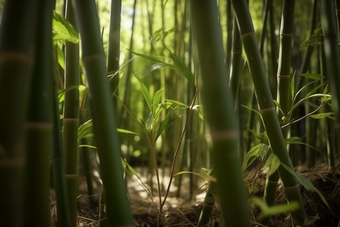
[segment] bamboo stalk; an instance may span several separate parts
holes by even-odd
[[[201,68],[202,80],[203,103],[206,113],[206,119],[209,126],[211,142],[213,151],[214,172],[217,179],[217,192],[222,210],[225,226],[250,226],[250,218],[248,208],[247,198],[241,170],[241,164],[238,154],[238,140],[239,135],[236,118],[233,109],[233,103],[226,76],[227,70],[224,62],[224,58],[221,29],[217,16],[218,14],[217,3],[214,1],[196,0],[192,0],[190,5],[194,36],[196,40],[198,57]]]
[[[275,109],[272,97],[260,53],[258,48],[254,30],[250,14],[245,0],[241,1],[232,0],[237,19],[244,48],[247,58],[249,67],[253,80],[259,107],[270,144],[274,153],[280,160],[284,164],[292,168],[292,165],[287,154],[287,150]],[[300,207],[292,212],[292,217],[294,225],[304,225],[305,213],[300,192],[295,177],[287,171],[284,167],[280,166],[279,169],[279,173],[284,185],[286,194],[288,201],[297,201]]]
[[[116,94],[118,94],[119,75],[118,71],[119,67],[120,55],[120,40],[121,6],[121,0],[112,0],[111,3],[110,17],[110,21],[108,45],[108,62],[107,66],[109,75],[115,74],[116,75],[110,78],[111,91],[115,93]],[[117,109],[117,99],[112,94],[113,105],[115,109]],[[117,110],[116,111],[118,114]]]
[[[291,51],[293,31],[294,7],[296,1],[286,0],[283,2],[281,22],[281,34],[279,54],[279,62],[277,74],[278,78],[278,102],[280,103],[282,112],[278,110],[278,114],[279,122],[284,117],[286,118],[283,123],[284,123],[290,120],[288,113],[291,109],[292,101],[290,89],[291,77],[290,71],[291,69]],[[269,206],[273,205],[275,197],[277,182],[279,179],[279,175],[280,174],[276,173],[269,176],[266,180],[266,186],[264,196],[264,200],[267,204]],[[284,139],[288,137],[289,131],[289,127],[282,130]],[[266,224],[269,220],[269,218],[264,218],[260,223]]]
[[[101,177],[106,194],[106,210],[108,221],[108,226],[133,226],[132,216],[127,196],[127,190],[123,178],[123,173],[120,156],[120,145],[116,129],[115,116],[114,110],[111,99],[111,93],[108,82],[105,63],[105,56],[100,35],[99,22],[95,2],[91,1],[73,0],[73,6],[75,9],[78,27],[81,35],[82,51],[82,57],[85,74],[88,82],[89,102],[93,120],[93,130],[100,160],[100,169]]]
[[[305,140],[306,144],[308,144],[311,146],[306,146],[305,151],[306,153],[307,165],[309,168],[313,167],[315,164],[315,151],[311,147],[315,147],[315,140],[316,130],[314,130],[315,120],[316,119],[308,118],[305,121]],[[309,69],[311,62],[311,57],[314,50],[314,46],[310,45],[308,45],[303,57],[300,73],[297,73],[295,78],[296,82],[296,88],[295,92],[296,92],[298,88],[302,87],[302,85],[305,81],[307,83],[311,81],[305,80],[304,77],[301,77],[301,73],[306,73]],[[313,7],[312,11],[309,36],[311,37],[317,25],[318,11],[318,2],[317,0],[313,0]],[[305,113],[307,113],[311,112],[311,107],[307,103],[304,107],[305,109]],[[312,87],[309,89],[313,89]]]
[[[39,1],[24,1],[5,1],[0,30],[0,107],[1,105],[0,118],[0,178],[2,182],[0,189],[0,215],[1,225],[10,227],[13,226],[21,226],[23,223],[23,175],[25,160],[25,137],[24,139],[25,128],[24,123],[27,117],[28,103],[30,94],[32,75],[32,71],[35,60],[34,53],[36,32],[38,16],[38,5]]]
[[[54,93],[53,102],[53,137],[54,139],[53,144],[53,148],[51,156],[52,171],[53,175],[54,189],[56,194],[57,210],[57,215],[59,226],[71,227],[71,218],[68,203],[66,184],[65,173],[65,167],[62,137],[61,130],[61,124],[59,110],[59,105],[57,93],[58,88],[57,76],[55,75],[55,71],[51,69],[54,80],[53,83],[53,95]],[[55,60],[55,65],[57,65],[56,55],[54,56]]]
[[[209,182],[205,198],[204,199],[202,206],[202,208],[197,225],[197,227],[209,226],[210,217],[215,204],[215,199],[214,194],[216,191],[216,182],[210,181],[212,182]]]
[[[269,19],[270,35],[270,60],[267,62],[270,63],[269,72],[269,76],[268,76],[271,92],[273,99],[276,99],[277,93],[277,77],[274,72],[277,72],[277,44],[275,30],[276,30],[275,21],[276,15],[273,1],[271,0],[267,0],[268,2]]]
[[[68,194],[68,204],[71,215],[72,225],[76,226],[77,208],[77,200],[79,183],[78,180],[78,164],[79,160],[78,153],[78,136],[79,114],[79,93],[78,89],[72,89],[65,92],[63,120],[63,141],[65,157],[65,166],[66,182]],[[79,85],[79,45],[66,41],[65,50],[65,66],[64,83],[65,89]],[[75,19],[75,14],[71,4],[71,0],[67,0],[66,4],[66,18],[73,26],[77,31],[77,27]]]
[[[323,120],[326,126],[326,134],[327,154],[327,160],[329,167],[333,168],[335,165],[335,155],[334,157],[335,150],[333,133],[334,129],[333,122],[335,120],[331,119],[328,118]],[[324,45],[320,45],[320,69],[322,73],[321,74],[325,76],[326,80],[330,81],[329,80],[329,75],[327,72],[327,68],[326,55],[324,47]],[[326,112],[331,112],[331,107],[327,104],[324,108]],[[322,123],[321,121],[320,124]]]
[[[51,1],[42,0],[39,7],[38,34],[36,41],[37,46],[36,55],[37,64],[35,65],[34,70],[27,123],[26,138],[26,155],[25,178],[25,217],[24,226],[48,226],[50,223],[50,214],[49,210],[50,200],[50,184],[49,161],[52,148],[52,130],[53,126],[52,117],[52,77],[49,75],[52,68],[52,57],[51,53],[52,41],[52,12],[53,6]],[[34,203],[34,209],[31,208]]]
[[[326,66],[327,73],[330,83],[330,89],[332,96],[332,108],[336,115],[336,123],[335,125],[336,135],[340,135],[340,112],[339,108],[340,96],[340,73],[339,54],[338,37],[338,33],[337,20],[335,12],[334,1],[320,1],[320,8],[321,24],[324,34],[324,44],[325,58],[327,63]],[[339,150],[340,144],[339,139],[337,142],[337,147]]]

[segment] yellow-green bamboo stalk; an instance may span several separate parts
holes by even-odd
[[[315,147],[316,130],[314,128],[315,123],[315,119],[311,118],[305,118],[305,140],[306,144],[311,145],[305,147],[307,163],[307,166],[310,168],[315,165],[315,150],[311,147]],[[297,73],[295,77],[297,88],[296,86],[295,92],[299,88],[301,88],[303,83],[307,83],[310,81],[303,78],[305,77],[301,77],[301,73],[306,73],[310,67],[311,61],[311,56],[314,49],[314,45],[308,45],[303,57],[300,73]],[[317,25],[318,11],[318,0],[313,0],[313,7],[311,16],[310,31],[309,36],[311,37]],[[307,103],[304,108],[305,108],[305,113],[311,112],[311,106]],[[294,112],[295,116],[298,114]],[[312,87],[309,89],[313,89]]]
[[[269,75],[268,73],[268,78],[273,99],[276,99],[277,91],[277,77],[275,74],[277,71],[277,44],[275,30],[276,32],[276,24],[275,26],[276,16],[274,4],[276,5],[276,3],[275,2],[271,0],[267,0],[269,16],[269,26],[270,42],[269,40],[270,46],[270,57],[269,55],[270,60],[268,62],[268,69]]]
[[[280,38],[279,61],[277,76],[278,78],[278,101],[280,104],[282,112],[278,110],[279,121],[282,117],[286,116],[286,120],[290,121],[289,120],[288,112],[289,112],[292,104],[291,91],[290,93],[291,79],[291,50],[293,38],[294,20],[294,12],[295,0],[283,0],[282,12],[281,21]],[[287,126],[283,131],[284,137],[288,135]]]
[[[291,48],[292,44],[293,28],[294,10],[295,0],[284,0],[283,3],[281,21],[280,41],[279,58],[279,62],[277,75],[278,79],[278,93],[277,97],[282,109],[281,108],[282,112],[278,110],[278,114],[279,122],[285,116],[286,120],[282,123],[289,121],[288,113],[290,110],[292,103],[290,88],[291,82]],[[280,174],[276,173],[269,176],[266,180],[266,185],[264,197],[263,199],[267,204],[269,206],[273,205],[275,197],[277,182],[279,179],[279,175]],[[289,133],[289,128],[287,128],[282,131],[284,138],[286,138]],[[266,217],[265,219],[260,221],[265,224],[270,219]]]
[[[334,155],[335,151],[334,140],[334,134],[333,136],[334,126],[333,124],[335,120],[327,118],[324,123],[326,124],[326,132],[327,154],[327,158],[328,164],[330,167],[334,167],[335,163],[335,159]],[[329,78],[329,74],[327,72],[327,68],[326,55],[324,47],[324,45],[320,45],[320,68],[322,73],[321,74],[325,76],[327,78]],[[330,112],[332,111],[330,106],[328,105],[324,106],[325,111]]]
[[[247,197],[243,180],[241,169],[241,163],[238,154],[238,140],[239,135],[236,118],[233,109],[233,103],[228,84],[226,66],[224,62],[224,58],[221,29],[218,19],[218,11],[216,1],[195,0],[191,0],[190,5],[193,28],[194,39],[196,40],[198,57],[202,76],[202,81],[203,103],[206,113],[206,119],[209,127],[213,156],[214,170],[217,180],[217,194],[219,198],[225,226],[250,226],[250,217],[248,209]]]
[[[232,49],[233,43],[232,45],[233,39],[233,26],[234,22],[232,5],[231,0],[227,0],[226,3],[226,28],[227,34],[225,46],[226,46],[226,53],[232,53]],[[226,61],[227,65],[231,64],[232,59],[232,55],[231,54],[227,54],[226,57]],[[227,71],[228,75],[230,75],[231,67],[227,67]]]
[[[108,44],[108,65],[107,63],[108,70],[108,74],[110,75],[114,74],[116,75],[111,78],[110,79],[111,91],[115,93],[116,94],[118,94],[119,75],[118,71],[119,67],[120,53],[120,35],[121,13],[121,0],[111,0],[110,21],[109,35]],[[116,110],[117,107],[117,98],[113,96],[112,97],[113,101],[113,105]]]
[[[241,116],[243,107],[240,104],[242,100],[238,99],[242,97],[240,91],[241,71],[243,63],[242,54],[242,43],[239,32],[236,19],[235,17],[233,23],[232,47],[232,54],[230,68],[230,79],[229,84],[231,91],[234,104],[234,109],[238,114],[238,120],[240,128],[239,133],[240,133],[239,138],[240,136],[239,145],[239,150],[240,160],[243,160],[245,147],[244,148],[243,131],[243,125],[244,127],[243,120],[243,116]]]
[[[56,194],[57,210],[57,214],[58,222],[59,226],[72,227],[71,222],[71,218],[69,210],[66,185],[65,172],[65,167],[63,147],[61,128],[60,116],[59,109],[59,103],[57,94],[57,90],[58,85],[57,80],[57,76],[55,75],[55,71],[51,69],[54,80],[53,87],[53,96],[54,94],[53,101],[53,136],[54,139],[53,144],[53,148],[51,156],[53,181],[54,189]],[[54,58],[55,62],[57,62]]]
[[[253,25],[251,17],[247,5],[246,0],[240,1],[232,0],[240,31],[241,37],[246,54],[250,71],[252,76],[259,107],[263,120],[264,125],[269,139],[270,144],[274,153],[280,160],[280,161],[291,168],[293,167],[288,156],[287,150],[275,109],[266,74],[258,47]],[[305,211],[303,205],[301,196],[297,182],[294,176],[281,166],[279,169],[279,173],[284,185],[285,193],[288,201],[296,201],[299,205],[299,209],[292,211],[292,219],[295,225],[303,225],[305,218]]]
[[[79,160],[78,153],[78,136],[79,114],[79,93],[78,89],[71,89],[65,92],[63,120],[63,142],[65,157],[65,166],[66,182],[68,194],[68,203],[72,224],[74,226],[76,225],[77,209],[78,184],[78,164]],[[65,50],[65,76],[64,83],[65,89],[79,85],[79,47],[78,43],[73,43],[66,41]],[[77,30],[74,11],[71,4],[71,0],[66,0],[66,18],[73,26]]]
[[[108,225],[108,221],[107,217],[105,203],[106,205],[106,198],[104,188],[103,186],[101,189],[101,191],[99,205],[99,227],[107,227]]]
[[[340,66],[339,62],[340,58],[339,54],[338,37],[338,30],[335,9],[334,5],[334,1],[320,1],[320,8],[321,24],[324,34],[324,47],[326,63],[326,67],[327,73],[330,83],[330,89],[332,96],[332,108],[336,115],[336,122],[335,126],[336,134],[340,136],[340,108],[339,110],[340,100]],[[340,143],[337,139],[337,147],[339,150]]]
[[[36,41],[36,59],[37,63],[34,68],[28,117],[26,125],[26,155],[25,178],[25,207],[24,214],[25,212],[24,226],[46,226],[50,225],[50,163],[50,156],[52,152],[52,130],[53,126],[52,117],[52,77],[49,75],[52,68],[52,57],[51,52],[52,48],[52,10],[53,8],[51,0],[41,0],[38,13],[38,33]],[[31,208],[34,203],[34,209]]]
[[[212,182],[209,182],[207,190],[206,195],[202,204],[202,208],[197,225],[197,227],[209,226],[210,217],[215,204],[215,200],[214,193],[216,193],[216,182],[210,181]]]
[[[120,156],[120,145],[116,129],[115,116],[114,110],[111,99],[111,93],[107,76],[103,46],[100,34],[99,22],[95,2],[91,1],[74,0],[73,4],[76,14],[77,22],[81,37],[82,49],[82,59],[88,87],[89,101],[91,112],[93,119],[93,130],[100,160],[100,171],[101,177],[106,194],[106,210],[108,221],[108,226],[133,226],[133,220],[127,196],[127,190],[123,178],[123,173]]]
[[[233,28],[232,43],[232,49],[231,53],[232,53],[230,69],[230,88],[232,92],[232,95],[234,103],[236,104],[238,95],[237,94],[239,89],[241,77],[241,70],[243,61],[242,60],[242,42],[240,38],[240,34],[238,28],[236,20],[236,18],[234,18]]]
[[[30,94],[32,69],[35,62],[34,53],[35,41],[38,16],[38,0],[21,2],[23,1],[12,1],[5,1],[0,30],[0,104],[1,108],[0,113],[0,177],[1,181],[0,194],[0,215],[1,225],[10,227],[13,226],[21,226],[23,223],[23,173],[25,160],[24,125],[27,116],[28,106],[28,102]]]

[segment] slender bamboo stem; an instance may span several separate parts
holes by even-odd
[[[328,1],[320,1],[320,7],[321,25],[324,32],[324,47],[326,62],[327,62],[326,67],[327,73],[330,83],[330,89],[332,96],[332,108],[336,115],[336,122],[335,126],[336,134],[340,136],[340,109],[339,111],[340,101],[340,66],[339,61],[340,57],[339,54],[338,37],[338,33],[337,20],[335,12],[335,4],[334,0]],[[339,148],[340,144],[339,140],[337,140],[337,148]]]
[[[209,223],[210,217],[215,204],[215,200],[214,193],[216,193],[216,182],[210,181],[212,182],[209,182],[205,198],[204,199],[202,206],[202,208],[197,225],[197,227],[210,226],[208,225]]]
[[[76,225],[77,209],[78,183],[78,164],[79,160],[78,153],[78,136],[79,114],[79,93],[78,89],[72,89],[65,92],[63,120],[63,141],[65,156],[65,170],[68,194],[68,202],[71,214],[72,225]],[[65,66],[64,83],[65,89],[79,85],[79,45],[74,43],[66,42],[65,51]],[[66,4],[66,19],[72,24],[75,29],[77,29],[75,18],[75,14],[71,4],[71,0],[67,0]]]
[[[55,70],[51,69],[53,77],[53,113],[53,147],[51,157],[53,181],[54,189],[56,193],[57,211],[57,215],[59,226],[71,227],[71,218],[70,211],[68,203],[65,174],[65,167],[62,137],[61,130],[61,123],[60,118],[58,97],[57,93],[58,87],[57,77],[55,74]],[[58,65],[57,58],[54,54],[54,65]]]
[[[127,190],[123,178],[123,173],[120,155],[120,145],[116,129],[115,116],[107,75],[105,63],[105,56],[100,35],[99,22],[95,2],[91,1],[74,0],[73,3],[76,13],[77,22],[81,37],[82,49],[82,58],[86,77],[88,82],[89,102],[93,120],[93,130],[98,151],[100,163],[100,171],[101,177],[106,194],[106,210],[108,221],[108,226],[133,226],[132,216],[127,196]]]
[[[270,144],[274,153],[280,160],[280,161],[291,168],[293,167],[288,156],[287,150],[275,109],[265,71],[259,50],[257,44],[254,29],[249,11],[245,0],[241,1],[232,0],[237,19],[244,48],[247,58],[250,71],[252,76],[260,111],[262,116]],[[295,225],[304,225],[305,213],[300,192],[295,177],[284,168],[281,166],[279,169],[279,173],[284,185],[286,194],[288,201],[296,201],[299,203],[300,207],[292,212],[292,218]]]
[[[294,9],[295,1],[288,0],[284,0],[283,2],[281,22],[281,36],[279,54],[279,62],[277,75],[278,77],[278,94],[277,96],[283,112],[279,111],[278,112],[279,121],[282,121],[282,118],[285,117],[284,122],[289,121],[288,113],[290,110],[292,104],[291,91],[290,93],[291,73],[290,74],[291,66],[291,51],[293,31],[293,27]],[[277,182],[279,179],[279,175],[276,171],[275,174],[270,175],[266,181],[266,185],[264,197],[264,200],[269,206],[273,205],[275,197]],[[282,128],[283,135],[285,139],[289,133],[289,128]],[[260,221],[264,224],[270,219],[266,218]]]
[[[333,122],[334,120],[327,118],[328,119],[323,119],[325,120],[326,128],[326,134],[327,154],[327,160],[328,164],[331,168],[334,167],[335,163],[335,159],[334,155],[335,149],[333,137],[333,133],[334,129]],[[320,69],[323,75],[328,79],[329,75],[327,72],[327,67],[326,56],[325,52],[324,45],[320,45]],[[325,106],[325,111],[330,112],[332,108],[328,105]]]
[[[112,0],[111,3],[110,17],[110,21],[108,45],[108,65],[107,63],[108,70],[108,74],[110,75],[114,74],[116,75],[111,78],[110,79],[111,91],[117,94],[118,94],[119,75],[118,71],[119,67],[120,55],[120,35],[121,13],[121,0]],[[112,94],[113,105],[115,109],[117,109],[117,100]],[[117,110],[116,111],[118,114]]]
[[[37,64],[35,65],[34,70],[28,117],[26,125],[26,155],[25,178],[25,217],[24,226],[50,226],[50,214],[49,210],[50,200],[50,164],[50,155],[52,152],[52,130],[53,126],[52,117],[52,77],[49,75],[52,68],[52,57],[51,53],[52,41],[52,10],[53,8],[51,0],[41,0],[40,3],[38,17],[38,35],[36,41],[37,46],[36,55]],[[34,203],[34,209],[31,208]]]
[[[224,62],[224,56],[221,30],[217,15],[218,11],[216,1],[192,0],[190,5],[193,28],[194,39],[196,39],[198,58],[201,67],[202,79],[203,104],[206,112],[206,118],[209,128],[213,154],[214,171],[217,179],[217,194],[219,198],[225,226],[250,226],[250,218],[245,188],[242,177],[241,164],[238,154],[238,140],[239,135],[236,118],[233,109],[233,103],[228,84],[226,66]]]

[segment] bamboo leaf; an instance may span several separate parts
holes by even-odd
[[[263,200],[255,196],[253,196],[250,200],[251,203],[261,208],[261,213],[260,218],[273,216],[276,215],[293,211],[294,210],[299,208],[299,204],[298,203],[294,201],[289,203],[290,204],[280,204],[272,206],[269,207]]]
[[[181,171],[179,172],[175,174],[174,173],[174,177],[182,174],[192,174],[197,176],[203,179],[203,180],[217,182],[217,179],[211,176],[207,173],[199,173],[188,171]]]
[[[134,135],[141,136],[139,133],[132,131],[120,128],[117,128],[117,132],[125,134],[130,134]]]
[[[108,76],[109,80],[111,80],[117,75],[119,74],[117,73],[120,73],[122,69],[136,58],[136,56],[133,56],[133,57],[125,62],[124,63],[124,64],[120,66],[118,70],[115,72],[109,72]]]
[[[167,99],[164,101],[169,102],[172,104],[174,104],[182,108],[187,108],[189,107],[185,104],[177,100]]]
[[[84,138],[85,139],[94,137],[94,134],[93,133],[90,133],[86,134],[86,135],[81,138]]]
[[[63,51],[62,50],[59,45],[57,45],[58,57],[58,62],[60,66],[61,66],[64,71],[65,69],[65,60],[64,56],[65,56]]]
[[[321,98],[321,102],[327,102],[331,100],[332,99],[332,95],[328,94],[327,95]],[[326,86],[325,90],[328,90],[328,86]],[[328,93],[324,91],[324,94]]]
[[[306,79],[317,80],[323,80],[325,77],[324,76],[320,74],[310,73],[303,73],[300,75],[306,78]]]
[[[177,72],[187,78],[187,79],[191,84],[195,85],[195,81],[194,76],[189,68],[169,49],[166,47],[169,52],[170,56],[170,57],[177,67],[175,67],[171,64],[164,62],[166,61],[162,60],[166,58],[158,56],[153,56],[139,53],[129,50],[129,51],[138,56],[159,63],[159,65],[156,65],[151,68],[145,76],[149,74],[151,72],[155,70],[163,67],[167,67]]]
[[[290,84],[291,97],[294,97],[295,89],[295,76],[296,78],[295,74],[296,76],[295,72],[294,75],[292,77]]]
[[[88,138],[93,136],[92,132],[92,128],[93,122],[92,124],[92,119],[90,119],[78,127],[78,139],[83,138]],[[117,127],[117,132],[127,134],[131,134],[140,136],[140,134],[139,133],[124,129],[118,128]]]
[[[138,183],[145,191],[146,193],[147,191],[148,196],[152,199],[153,196],[151,190],[146,186],[148,185],[144,184],[138,173],[134,170],[134,168],[129,165],[126,161],[121,158],[121,161],[124,171]]]
[[[243,171],[249,167],[256,159],[257,158],[262,158],[266,156],[268,152],[269,148],[269,146],[265,144],[261,143],[251,148],[250,150],[245,156],[243,164]]]
[[[78,127],[78,139],[84,138],[86,136],[91,133],[92,133],[92,119],[91,119],[87,121]]]
[[[290,138],[286,138],[285,141],[287,144],[299,144],[301,140],[300,139],[299,137],[288,137]]]
[[[152,105],[152,110],[154,114],[155,112],[155,116],[157,116],[160,114],[156,112],[156,110],[158,106],[158,105],[160,102],[163,91],[164,93],[164,88],[162,88],[157,91],[156,92],[153,98]]]
[[[155,141],[156,141],[163,131],[168,129],[175,121],[177,117],[177,115],[174,116],[173,112],[169,112],[166,116],[164,120],[161,122],[156,134]]]
[[[170,68],[174,68],[173,65],[167,63],[163,60],[161,59],[165,59],[165,57],[159,56],[153,56],[140,53],[138,53],[134,51],[128,49],[128,51],[130,51],[131,52],[137,56],[153,61],[158,63],[164,66],[166,66]]]
[[[320,41],[320,39],[323,35],[323,32],[321,26],[320,27],[314,30],[312,35],[305,40],[305,41],[301,43],[300,48],[300,50],[308,46],[315,46],[319,45]]]
[[[61,15],[54,11],[53,12],[53,41],[68,41],[74,43],[78,43],[79,37],[78,39],[78,34],[71,24]]]
[[[281,163],[282,166],[293,175],[295,176],[297,180],[301,183],[303,187],[307,190],[316,192],[320,197],[321,199],[324,203],[329,208],[328,202],[326,200],[322,193],[313,185],[309,179],[299,174],[283,163]]]
[[[310,116],[315,119],[320,119],[329,118],[335,120],[335,115],[334,117],[335,113],[333,112],[329,112],[325,113],[321,113],[312,115]]]
[[[295,101],[299,96],[299,94],[309,86],[310,86],[318,81],[311,81],[313,82],[309,82],[309,83],[305,85],[297,91],[293,99]]]
[[[321,151],[314,147],[310,145],[303,142],[301,142],[299,137],[291,137],[286,139],[285,140],[285,141],[287,144],[291,144],[304,145],[311,148],[316,151],[321,152]]]
[[[154,121],[153,122],[154,116],[152,110],[149,114],[149,115],[146,122],[145,123],[145,128],[150,132],[152,129]]]
[[[134,74],[138,81],[140,85],[142,93],[146,102],[147,102],[147,104],[150,110],[152,110],[152,105],[151,96],[149,91],[138,75],[134,73]]]
[[[79,148],[84,148],[97,149],[97,147],[92,145],[84,144],[80,145],[79,144]]]
[[[273,100],[274,104],[275,104],[282,115],[285,116],[284,111],[283,113],[282,108],[280,104],[277,100]]]
[[[289,111],[290,113],[304,101],[305,101],[311,98],[321,98],[321,99],[325,98],[329,98],[331,96],[328,94],[322,94],[318,93],[320,94],[312,94],[303,98],[293,105],[290,111]]]
[[[305,97],[307,98],[316,93],[319,89],[320,88],[324,85],[322,84],[319,85],[312,89],[307,93]]]
[[[191,71],[182,60],[179,59],[170,49],[166,47],[169,53],[171,58],[175,63],[182,75],[193,85],[195,85],[195,80],[194,76]]]
[[[243,105],[241,106],[249,110],[253,111],[261,117],[261,113],[257,110],[248,106]]]
[[[279,159],[275,154],[271,153],[268,158],[267,158],[265,162],[264,167],[269,167],[269,169],[267,173],[267,177],[268,177],[274,173],[279,167],[280,165],[280,161]]]

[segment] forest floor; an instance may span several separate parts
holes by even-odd
[[[308,216],[306,226],[329,227],[336,227],[340,226],[340,163],[334,168],[330,170],[326,164],[319,164],[311,169],[301,168],[297,168],[297,172],[310,180],[313,184],[324,196],[329,204],[329,209],[324,203],[316,192],[308,191],[301,186],[300,189],[306,212]],[[201,193],[196,196],[194,201],[186,202],[188,195],[188,191],[182,191],[180,199],[176,198],[176,185],[171,190],[163,211],[163,227],[177,227],[196,226],[200,214],[201,206],[205,193]],[[158,215],[158,211],[145,191],[138,183],[131,179],[128,183],[129,197],[134,220],[136,227],[152,227],[157,226]],[[82,193],[80,197],[80,208],[77,219],[78,223],[78,227],[94,227],[98,225],[98,195],[95,196],[91,204],[86,193]],[[262,198],[265,182],[264,174],[254,178],[254,172],[249,172],[245,178],[246,185],[252,183],[256,179],[255,184],[256,186],[250,197],[254,195]],[[292,225],[289,214],[282,214],[271,217],[271,222],[267,225],[270,227],[288,227]],[[223,226],[220,209],[216,204],[211,215],[209,226]],[[51,195],[51,227],[56,226],[57,219],[55,199]],[[252,225],[260,227],[265,226],[258,223],[258,217],[260,213],[259,208],[251,208]],[[283,192],[283,188],[279,186],[277,191],[276,202],[278,204],[285,203],[285,197]],[[157,205],[159,200],[157,196],[153,199]],[[184,181],[189,180],[185,178]]]

